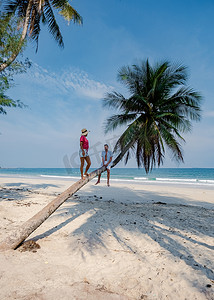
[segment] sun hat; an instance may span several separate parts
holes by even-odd
[[[83,134],[84,136],[88,134],[90,131],[89,131],[85,128],[84,128],[80,131],[82,132],[82,136]]]

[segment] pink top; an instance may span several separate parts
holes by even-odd
[[[80,138],[80,142],[84,143],[83,144],[83,149],[88,150],[89,148],[89,143],[86,137],[82,135]]]

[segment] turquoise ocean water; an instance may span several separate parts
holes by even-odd
[[[147,175],[143,169],[131,168],[115,168],[111,170],[111,180],[116,181],[134,182],[161,183],[189,184],[200,185],[205,185],[214,186],[214,168],[165,168],[155,169]],[[80,176],[80,172],[78,168],[72,168],[68,169],[64,168],[2,168],[0,171],[0,176],[30,177],[49,178],[74,179],[78,179]],[[103,177],[104,178],[106,177],[105,173]]]

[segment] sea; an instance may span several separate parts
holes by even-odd
[[[195,185],[200,186],[198,185],[214,186],[214,168],[162,168],[154,169],[148,174],[146,174],[145,170],[141,168],[113,168],[111,171],[111,181],[118,181],[138,183],[151,183],[182,184],[189,185],[187,184]],[[72,179],[76,179],[80,178],[80,172],[79,168],[0,168],[0,177],[13,177],[44,178],[63,179],[67,180]],[[103,174],[102,178],[106,178],[106,174]],[[92,167],[89,171],[93,171]]]

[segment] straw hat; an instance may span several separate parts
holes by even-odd
[[[89,131],[85,128],[84,128],[80,131],[83,133],[81,134],[85,136],[91,131]]]

